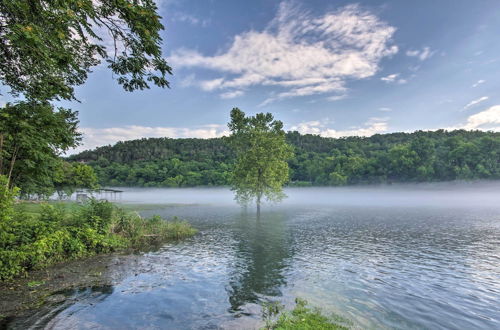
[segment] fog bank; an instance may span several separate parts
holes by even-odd
[[[427,206],[450,207],[477,207],[500,208],[500,181],[484,182],[458,182],[384,185],[338,187],[316,187],[286,188],[285,192],[288,197],[278,207],[325,205],[330,206],[379,206],[383,207],[400,206]],[[221,205],[227,206],[236,205],[233,193],[229,188],[118,188],[124,191],[119,201],[125,203],[166,204],[198,204]]]

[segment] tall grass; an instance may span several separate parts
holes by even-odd
[[[149,244],[159,244],[171,239],[178,239],[194,235],[197,231],[187,223],[176,218],[168,221],[156,216],[149,218],[144,218],[133,212],[127,212],[106,201],[90,200],[87,204],[80,206],[73,205],[69,207],[60,205],[42,204],[36,213],[32,207],[29,213],[13,207],[13,202],[5,201],[1,203],[4,207],[0,213],[0,280],[10,279],[33,269],[42,268],[59,261],[132,248],[143,248]]]

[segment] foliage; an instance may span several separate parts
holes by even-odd
[[[400,182],[425,182],[459,180],[492,179],[500,179],[500,133],[462,130],[450,131],[439,130],[426,132],[379,134],[369,137],[325,138],[310,134],[302,135],[297,132],[288,132],[286,136],[287,142],[294,147],[295,157],[288,161],[292,186],[329,185],[341,185]],[[70,157],[69,161],[81,161],[93,167],[101,185],[159,187],[210,186],[229,185],[230,171],[235,161],[235,155],[227,142],[227,138],[207,139],[184,139],[152,138],[117,143],[113,146],[102,147]]]
[[[287,330],[304,330],[329,329],[333,330],[348,329],[348,321],[338,316],[325,317],[320,310],[308,308],[306,300],[297,298],[295,308],[291,311],[286,311],[282,312],[283,306],[279,304],[268,304],[263,307],[263,317],[267,323],[264,329],[268,330],[272,329]],[[274,317],[276,320],[272,321]]]
[[[156,216],[149,219],[142,218],[136,214],[124,212],[107,201],[90,200],[86,205],[69,208],[65,208],[61,205],[44,204],[39,214],[33,215],[21,211],[13,212],[11,205],[14,196],[8,191],[0,191],[0,202],[10,208],[8,214],[2,208],[0,215],[0,280],[10,279],[31,269],[42,268],[56,262],[100,253],[104,253],[130,247],[135,248],[149,244],[163,242],[168,239],[177,239],[193,235],[196,231],[185,222],[175,219],[167,221]]]
[[[13,209],[14,200],[18,193],[18,189],[9,189],[8,184],[8,180],[6,176],[0,175],[0,223],[3,223],[11,219],[14,213],[14,207]],[[1,240],[1,235],[0,238]]]
[[[61,200],[64,197],[69,197],[73,194],[75,190],[84,188],[92,190],[98,188],[97,177],[92,167],[85,164],[74,162],[71,163],[67,162],[62,162],[53,180],[55,188]]]
[[[151,83],[161,87],[169,86],[165,76],[171,73],[171,69],[162,56],[160,31],[164,29],[154,0],[99,0],[57,1],[35,0],[11,0],[0,2],[0,82],[11,89],[11,93],[15,95],[22,94],[30,100],[74,99],[74,86],[84,83],[91,68],[104,60],[116,76],[118,81],[127,91],[148,88]]]
[[[282,189],[283,185],[289,180],[288,161],[293,155],[291,147],[287,143],[282,121],[274,120],[272,114],[259,113],[254,116],[246,117],[244,112],[235,107],[231,112],[231,121],[228,125],[232,133],[229,140],[236,153],[236,161],[230,179],[232,188],[236,193],[236,200],[241,204],[246,205],[255,199],[258,210],[260,207],[262,196],[271,201],[280,201],[284,196]]]
[[[112,147],[108,146],[99,148],[94,151],[85,151],[80,154],[69,157],[68,161],[81,161],[93,167],[99,179],[99,183],[104,186],[135,186],[158,187],[199,186],[216,186],[227,185],[231,166],[234,158],[234,153],[225,142],[226,138],[218,139],[181,139],[160,138],[156,139],[147,139],[119,142]]]
[[[42,102],[21,102],[14,104],[7,104],[4,108],[0,108],[0,174],[8,177],[10,187],[19,186],[23,195],[50,193],[55,172],[61,163],[59,157],[61,153],[76,145],[80,139],[77,130],[77,113],[62,108],[54,109],[50,104]]]
[[[75,168],[71,177],[65,176],[58,156],[69,148],[77,145],[80,138],[77,128],[77,113],[61,108],[55,109],[49,102],[62,99],[75,100],[74,87],[85,82],[91,68],[105,61],[126,91],[149,88],[151,84],[161,87],[169,87],[166,77],[172,72],[162,55],[159,31],[163,30],[155,0],[80,0],[76,1],[12,0],[0,2],[0,85],[20,101],[15,104],[8,104],[0,110],[0,175],[7,175],[10,187],[18,186],[21,190],[21,197],[45,197],[54,193],[56,184],[59,192],[69,192],[79,186],[93,186],[88,182],[78,182],[82,174],[86,180],[90,178],[91,172],[84,167]],[[53,177],[54,172],[61,177]]]
[[[134,246],[142,246],[152,244],[157,244],[169,239],[178,239],[194,235],[197,232],[184,221],[181,221],[175,217],[170,221],[166,221],[158,216],[154,216],[148,219],[144,219],[137,214],[131,213],[126,213],[121,210],[117,216],[112,232],[125,238]]]

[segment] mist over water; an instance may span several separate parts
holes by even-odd
[[[221,188],[185,189],[124,189],[122,202],[159,204],[141,213],[145,215],[159,214],[167,218],[178,216],[189,220],[200,232],[194,237],[180,242],[166,244],[160,250],[143,254],[138,264],[125,265],[128,272],[112,286],[85,288],[64,293],[69,297],[63,304],[45,306],[31,318],[15,320],[13,326],[25,328],[34,325],[58,329],[120,328],[201,329],[252,329],[261,327],[260,304],[264,301],[279,301],[292,308],[295,297],[301,297],[328,313],[337,313],[352,320],[356,327],[386,329],[499,329],[500,323],[500,182],[478,182],[472,183],[427,184],[330,188],[290,188],[286,190],[289,198],[279,205],[265,206],[259,219],[251,207],[246,212],[236,205],[230,190]]]
[[[285,193],[289,196],[280,203],[275,205],[268,203],[268,207],[311,206],[375,206],[379,207],[402,206],[428,206],[451,207],[475,207],[500,208],[500,182],[475,182],[467,183],[461,182],[382,185],[343,187],[316,187],[286,188]],[[117,188],[125,191],[119,202],[130,203],[173,204],[200,204],[218,206],[236,206],[233,193],[229,188],[173,188],[169,189],[161,188]]]

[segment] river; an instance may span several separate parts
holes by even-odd
[[[179,216],[191,222],[200,232],[192,238],[165,245],[158,250],[141,254],[112,285],[86,287],[64,292],[65,300],[42,306],[28,317],[13,320],[10,326],[89,329],[93,328],[116,329],[232,329],[257,328],[261,325],[260,304],[265,301],[279,301],[292,308],[295,297],[302,297],[327,313],[335,313],[351,320],[356,328],[399,329],[500,329],[500,183],[479,183],[431,184],[333,188],[292,188],[285,190],[289,198],[279,205],[265,205],[259,218],[251,207],[245,211],[233,202],[231,191],[222,188],[188,189],[124,189],[121,203],[153,204],[141,213],[145,215],[158,214],[165,217]]]

